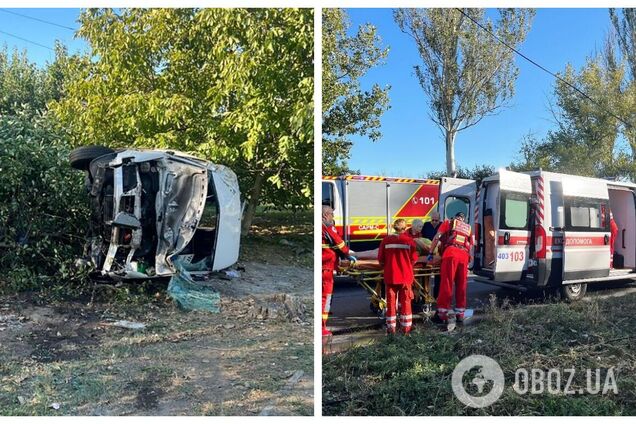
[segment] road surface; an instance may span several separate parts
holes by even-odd
[[[369,307],[370,303],[369,296],[363,288],[356,284],[353,279],[338,279],[335,284],[328,327],[337,334],[348,331],[381,325],[383,321]],[[495,295],[499,302],[508,297],[513,304],[524,298],[516,291],[476,281],[469,277],[467,296],[468,307],[481,311],[490,301],[490,296]],[[595,296],[618,295],[626,291],[636,290],[636,283],[627,280],[608,283],[589,284],[586,298]]]

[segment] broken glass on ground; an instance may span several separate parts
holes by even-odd
[[[200,267],[195,264],[190,264],[175,260],[173,264],[176,270],[169,283],[167,291],[169,295],[175,302],[179,308],[186,310],[202,310],[216,313],[220,312],[220,294],[211,288],[196,283],[188,269],[195,270]]]

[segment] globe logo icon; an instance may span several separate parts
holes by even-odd
[[[472,355],[465,358],[458,363],[453,372],[451,382],[452,388],[455,395],[458,399],[467,406],[475,408],[482,408],[490,405],[497,401],[503,392],[505,381],[503,372],[498,363],[491,358],[483,355]],[[465,374],[473,372],[471,371],[476,370],[472,378],[469,378],[465,383]],[[470,394],[467,388],[471,387]]]

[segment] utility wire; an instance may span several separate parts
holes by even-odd
[[[52,51],[56,51],[52,48],[47,46],[21,37],[4,31],[0,30],[0,33],[21,40],[38,46]]]
[[[0,8],[0,12],[2,12],[22,17],[23,18],[29,19],[47,24],[55,26],[75,32],[76,30],[77,29],[73,28],[53,22],[34,17],[22,14],[17,12],[2,8]]]
[[[522,53],[501,39],[495,34],[490,31],[477,21],[467,14],[460,8],[455,9],[500,43],[524,59],[562,82],[585,98],[604,109],[613,117],[631,129],[632,125],[622,118],[607,110],[597,101],[571,83],[554,73]]]

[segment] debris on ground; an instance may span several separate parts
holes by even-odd
[[[6,315],[0,315],[0,331],[9,330],[21,327],[23,322],[25,318],[12,314]]]
[[[225,270],[224,273],[227,277],[232,278],[240,278],[240,272],[239,272],[236,270],[228,269],[230,270]]]
[[[120,327],[135,330],[140,330],[145,329],[146,325],[142,323],[137,322],[133,322],[125,320],[121,320],[113,323],[111,325],[118,327]],[[58,332],[58,336],[60,335]]]
[[[170,281],[167,292],[170,297],[174,300],[178,307],[184,310],[202,310],[217,313],[220,311],[220,294],[211,288],[196,283],[190,274],[181,263],[175,261],[175,265],[177,271]]]

